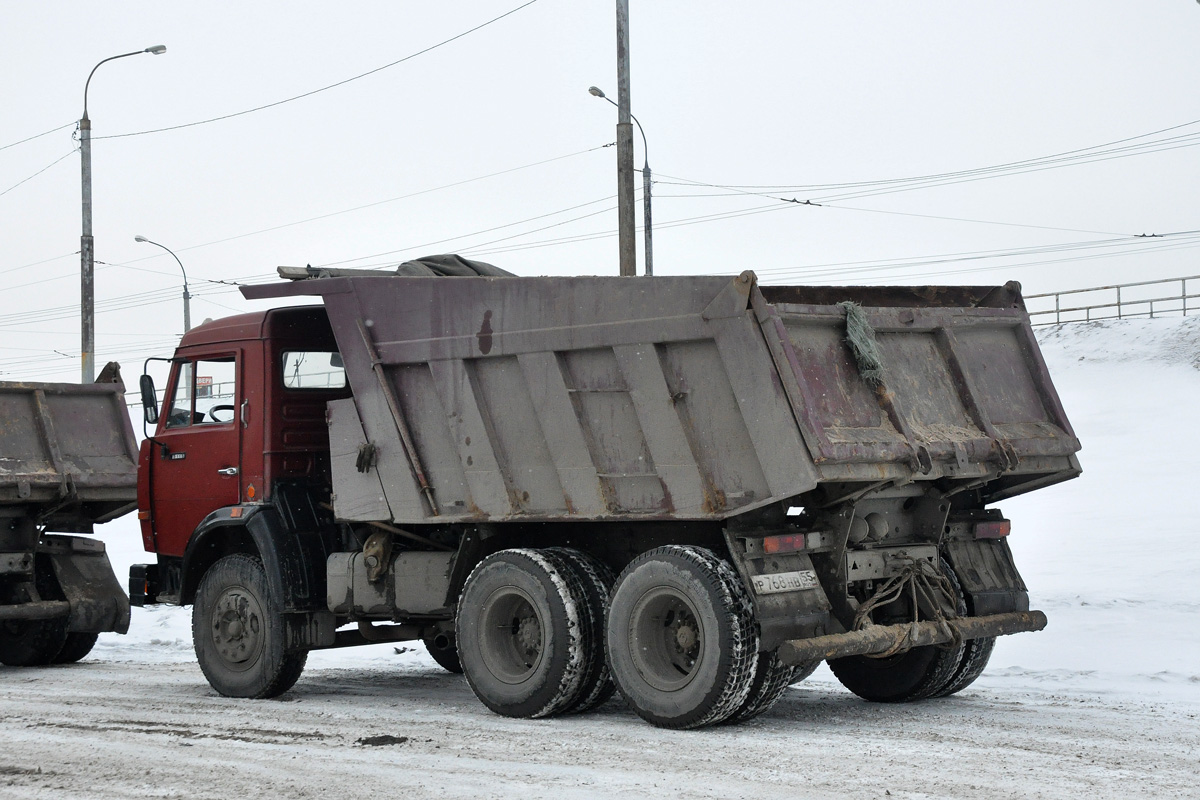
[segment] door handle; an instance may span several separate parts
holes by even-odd
[[[218,469],[217,472],[218,474],[228,476],[235,476],[239,474],[239,470],[238,467],[228,467],[226,468]]]

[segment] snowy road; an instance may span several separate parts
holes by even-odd
[[[212,693],[194,664],[99,661],[46,670],[0,670],[4,694],[4,743],[0,751],[0,798],[190,798],[374,796],[473,798],[499,797],[894,798],[1158,798],[1199,796],[1200,706],[1040,690],[973,688],[949,700],[894,706],[868,705],[826,680],[795,686],[770,714],[743,726],[684,733],[658,730],[638,720],[617,698],[591,715],[545,721],[508,720],[491,714],[474,699],[463,679],[443,672],[423,655],[411,654],[391,669],[313,668],[282,700],[253,702],[224,699]]]

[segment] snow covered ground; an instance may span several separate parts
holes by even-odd
[[[420,647],[386,646],[314,653],[297,687],[278,701],[237,701],[218,697],[206,684],[191,653],[189,609],[136,609],[129,636],[106,635],[82,664],[45,670],[0,669],[0,798],[282,797],[399,793],[414,797],[592,797],[596,796],[857,798],[1200,797],[1200,528],[1194,515],[1200,431],[1194,408],[1200,389],[1200,318],[1093,323],[1040,330],[1043,348],[1067,411],[1083,444],[1084,477],[1001,505],[1013,522],[1012,545],[1036,606],[1051,618],[1047,631],[1001,638],[988,671],[969,690],[945,700],[896,706],[868,705],[841,689],[825,667],[789,693],[771,713],[743,726],[686,733],[659,731],[639,721],[617,697],[592,715],[533,722],[497,718],[475,700],[462,678],[442,672]],[[133,519],[109,524],[104,536],[119,575],[144,557]]]

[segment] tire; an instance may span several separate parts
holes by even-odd
[[[760,653],[749,693],[745,700],[722,724],[738,724],[752,719],[771,709],[781,698],[794,681],[793,676],[798,668],[780,662],[776,650],[769,653]]]
[[[561,713],[576,703],[589,665],[583,639],[587,631],[585,590],[574,570],[559,557],[544,550],[512,549],[495,553],[479,563],[467,579],[459,600],[456,622],[459,658],[469,685],[481,702],[498,715],[523,718],[543,718]]]
[[[99,633],[89,633],[75,632],[77,633],[67,633],[65,643],[53,660],[54,664],[65,664],[78,662],[89,654],[98,640]]]
[[[722,722],[740,709],[750,693],[758,662],[758,638],[751,601],[733,568],[711,551],[700,547],[672,545],[651,550],[631,562],[618,579],[610,604],[606,639],[610,670],[618,690],[639,716],[658,727],[678,729],[694,729]]]
[[[53,663],[67,640],[67,618],[62,619],[9,621],[0,623],[0,663],[10,666],[45,666]]]
[[[285,633],[279,600],[271,596],[262,564],[258,559],[242,554],[234,554],[220,559],[206,572],[197,589],[192,618],[193,640],[198,662],[208,682],[222,696],[260,699],[278,696],[292,687],[301,675],[307,658],[307,650],[288,651],[285,646]]]
[[[802,682],[812,675],[821,664],[821,660],[817,660],[805,665],[795,666],[790,681],[790,685],[795,685]]]
[[[547,551],[555,554],[571,567],[581,581],[586,599],[581,608],[587,613],[581,613],[581,619],[585,617],[589,629],[583,641],[587,650],[585,655],[587,664],[577,700],[567,709],[566,713],[584,713],[599,706],[611,698],[616,690],[608,667],[604,644],[605,634],[605,622],[615,576],[609,567],[594,556],[573,548],[552,548]]]
[[[985,637],[966,641],[962,658],[954,674],[945,685],[929,696],[934,697],[944,697],[952,695],[964,689],[976,680],[985,669],[995,646],[996,637]],[[960,607],[968,609],[970,613],[974,613],[957,577],[950,565],[943,560],[943,568],[946,575],[954,586],[959,596]]]
[[[954,679],[965,652],[965,642],[953,646],[933,645],[913,648],[903,653],[887,658],[872,658],[865,656],[853,656],[829,660],[829,666],[842,685],[863,699],[874,702],[909,702],[935,696]],[[967,612],[959,589],[958,611],[961,616]],[[945,574],[952,575],[948,564],[943,560],[940,565]],[[956,587],[958,581],[951,579]]]
[[[457,651],[456,639],[454,633],[435,632],[424,636],[423,641],[430,656],[443,668],[447,671],[454,674],[463,674],[463,669]]]
[[[56,619],[10,621],[0,622],[0,663],[10,666],[45,666],[53,663],[67,641],[69,619],[65,616]],[[44,600],[64,600],[65,596],[60,587],[49,558],[43,554],[38,554],[35,558],[34,588],[37,596]]]

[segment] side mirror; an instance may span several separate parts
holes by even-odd
[[[150,425],[157,424],[159,417],[159,410],[153,378],[147,374],[143,374],[140,378],[139,382],[145,422]]]
[[[334,368],[344,368],[344,362],[340,352],[334,352],[330,354],[330,366]]]

